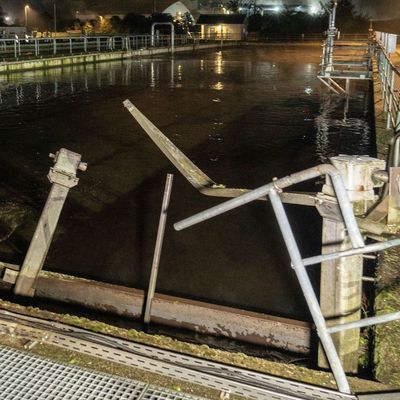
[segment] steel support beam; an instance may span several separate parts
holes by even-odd
[[[42,268],[53,238],[54,233],[64,204],[69,190],[78,184],[79,180],[76,176],[77,170],[86,171],[87,165],[81,162],[81,155],[70,151],[66,149],[61,149],[54,155],[50,153],[50,157],[54,159],[55,165],[50,170],[48,177],[49,181],[53,184],[30,245],[17,280],[14,291],[17,295],[34,296],[35,290],[34,288],[36,280]]]

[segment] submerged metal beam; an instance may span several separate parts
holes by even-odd
[[[201,333],[222,336],[245,342],[282,349],[291,352],[306,354],[310,351],[310,336],[311,328],[309,323],[252,312],[181,298],[163,295],[155,293],[152,305],[152,322],[169,326]],[[59,301],[132,318],[141,318],[145,299],[145,293],[141,290],[43,271],[38,278],[36,288],[36,297]]]

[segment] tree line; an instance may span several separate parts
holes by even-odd
[[[266,36],[271,34],[286,35],[318,33],[325,31],[328,24],[328,13],[322,11],[314,15],[304,12],[297,12],[284,6],[279,12],[263,13],[256,0],[228,0],[227,7],[233,12],[239,12],[248,14],[248,32]],[[122,18],[115,16],[108,18],[101,17],[88,21],[81,21],[77,13],[76,18],[63,18],[63,14],[59,14],[58,21],[58,27],[60,31],[70,30],[79,31],[86,34],[94,33],[123,34],[143,34],[150,33],[152,22],[174,22],[177,33],[183,33],[195,30],[194,22],[189,13],[177,19],[165,14],[156,14],[147,17],[133,13],[128,13]],[[369,17],[357,12],[352,0],[339,0],[337,14],[337,28],[344,33],[366,32],[369,25]],[[49,12],[44,12],[35,16],[34,28],[43,31],[52,31],[54,24],[53,16]],[[0,25],[6,25],[5,16],[0,6]],[[160,27],[161,32],[165,28]],[[206,0],[210,2],[214,1],[217,4],[214,0]]]

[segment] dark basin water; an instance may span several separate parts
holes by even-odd
[[[0,193],[0,227],[4,232],[0,246],[0,260],[21,263],[49,189],[46,175],[51,163],[48,154],[64,147],[82,154],[89,167],[87,173],[81,173],[79,186],[71,191],[61,218],[60,225],[46,262],[46,269],[73,274],[109,282],[143,288],[147,286],[166,172],[175,172],[174,168],[142,131],[121,104],[127,97],[213,179],[228,186],[254,188],[282,176],[318,164],[339,153],[375,155],[374,138],[371,128],[369,85],[361,82],[354,85],[348,112],[344,113],[344,101],[326,93],[316,78],[320,56],[320,46],[256,47],[179,55],[173,60],[167,58],[147,59],[28,73],[0,78],[0,134],[1,140],[0,171],[2,182]],[[174,232],[171,223],[223,201],[202,196],[176,172],[165,242],[160,268],[158,291],[307,320],[308,314],[292,270],[270,207],[264,203],[251,204],[183,232]],[[321,222],[315,210],[293,206],[287,206],[304,256],[319,253]],[[315,191],[320,187],[313,182],[300,188]]]

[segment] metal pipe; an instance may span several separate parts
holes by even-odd
[[[373,180],[374,179],[380,182],[387,183],[389,182],[389,176],[387,171],[383,170],[377,170],[372,173]]]
[[[303,260],[303,265],[308,266],[318,264],[325,261],[329,261],[341,258],[367,253],[378,252],[396,246],[400,246],[400,239],[396,239],[382,242],[366,246],[362,248],[353,249],[334,253],[321,255],[304,259]]]
[[[280,198],[275,189],[270,189],[269,194],[270,200],[273,208],[282,234],[288,250],[293,266],[312,317],[317,329],[318,334],[324,349],[339,389],[342,393],[351,393],[348,381],[339,357],[331,337],[327,330],[325,320],[320,308],[319,303],[307,273],[292,230]]]
[[[387,314],[380,316],[368,318],[357,321],[345,324],[329,327],[327,330],[330,334],[347,330],[352,329],[356,329],[369,326],[391,322],[398,320],[400,320],[400,312],[396,312],[394,313]]]
[[[324,175],[329,175],[332,181],[340,207],[344,221],[354,248],[364,247],[364,242],[354,216],[352,206],[350,202],[339,171],[330,164],[323,164],[306,170],[305,170],[277,180],[236,198],[227,201],[221,204],[174,224],[175,229],[179,231],[212,218],[256,200],[268,194],[271,189],[276,189],[280,190],[289,186]]]
[[[167,174],[166,182],[165,187],[162,205],[158,230],[154,254],[150,278],[146,301],[146,304],[144,317],[144,321],[146,324],[150,323],[151,317],[151,312],[152,304],[155,292],[156,284],[158,275],[158,271],[161,254],[163,243],[168,210],[171,195],[173,179],[173,174]]]

